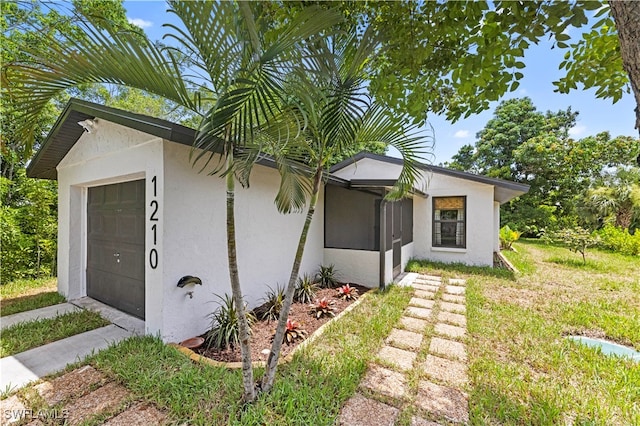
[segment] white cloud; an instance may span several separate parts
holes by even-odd
[[[128,18],[128,22],[143,29],[153,26],[153,24],[151,21],[147,21],[143,19],[137,18]]]
[[[568,132],[570,136],[572,136],[576,137],[582,135],[586,132],[587,129],[586,126],[580,125],[579,124],[569,129],[569,131]]]
[[[468,130],[459,130],[455,132],[454,137],[457,138],[466,138],[470,135],[470,131]]]
[[[518,89],[518,94],[522,96],[526,96],[528,93],[526,89],[520,89],[519,91]]]

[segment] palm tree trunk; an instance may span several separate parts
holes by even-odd
[[[236,249],[235,222],[234,208],[235,204],[235,178],[231,168],[233,160],[233,154],[231,151],[227,157],[226,194],[226,208],[228,259],[232,296],[238,313],[239,333],[239,338],[241,351],[243,386],[244,390],[243,395],[244,402],[250,402],[254,401],[256,395],[253,374],[249,336],[249,326],[246,316],[244,303],[239,278]]]
[[[323,174],[322,166],[318,166],[313,179],[313,187],[308,210],[304,224],[301,232],[297,249],[289,281],[282,306],[276,331],[269,356],[267,362],[266,369],[261,384],[261,392],[268,392],[272,389],[274,381],[284,336],[287,321],[295,290],[308,233],[309,228],[314,215]]]

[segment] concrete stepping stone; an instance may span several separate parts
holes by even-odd
[[[467,396],[462,392],[456,389],[450,387],[438,385],[428,381],[421,381],[418,386],[418,391],[415,402],[417,407],[421,409],[442,417],[453,422],[464,423],[468,423],[469,419]]]
[[[420,274],[417,279],[426,280],[442,281],[440,280],[443,279],[439,276],[430,275]]]
[[[431,309],[422,308],[410,306],[405,310],[405,313],[409,316],[410,316],[422,319],[427,319],[431,317],[432,311]]]
[[[465,294],[465,287],[460,286],[448,285],[446,286],[445,287],[445,292],[450,294],[457,295],[461,295]]]
[[[103,426],[136,426],[159,425],[167,424],[167,415],[152,405],[147,403],[138,403],[121,413],[107,421]]]
[[[386,343],[395,347],[412,351],[418,351],[421,345],[423,338],[422,334],[410,331],[402,330],[394,328],[386,339]]]
[[[432,309],[435,303],[434,300],[423,299],[421,298],[414,297],[410,299],[409,305],[417,307]]]
[[[0,420],[2,425],[6,425],[18,422],[31,415],[26,410],[25,406],[16,394],[10,397],[0,401]]]
[[[435,298],[435,294],[436,293],[427,291],[421,290],[415,290],[414,295],[416,296],[414,297],[425,299],[433,299]]]
[[[463,315],[444,311],[440,311],[438,315],[438,321],[446,322],[463,327],[466,327],[466,317]]]
[[[460,313],[462,314],[466,313],[466,309],[465,305],[455,303],[445,302],[441,302],[441,308],[445,311],[456,313]]]
[[[410,426],[441,426],[441,424],[436,422],[419,417],[415,416],[411,418],[411,421]]]
[[[450,325],[449,324],[437,323],[435,326],[434,331],[438,334],[448,337],[454,338],[458,338],[463,337],[466,333],[466,329],[462,327]]]
[[[393,426],[401,410],[378,401],[368,398],[357,393],[350,398],[342,408],[338,421],[338,425],[347,426]]]
[[[47,381],[35,386],[37,392],[50,407],[72,397],[77,397],[89,391],[90,387],[106,379],[104,375],[91,366],[88,365],[65,374],[51,381]]]
[[[416,318],[404,316],[400,318],[399,324],[406,329],[410,331],[419,332],[417,333],[422,333],[428,324],[428,322],[424,320]]]
[[[466,285],[466,280],[464,279],[457,279],[453,278],[455,279],[449,279],[449,284],[453,285],[457,285],[462,286]]]
[[[467,303],[466,302],[466,298],[464,296],[458,295],[453,295],[445,293],[443,293],[442,296],[442,300],[448,302],[463,304]]]
[[[429,351],[433,354],[443,355],[449,358],[457,359],[463,361],[467,360],[465,345],[459,342],[449,340],[436,337],[432,337],[430,344]]]
[[[373,364],[370,367],[360,385],[361,387],[382,395],[397,399],[403,399],[407,393],[407,386],[406,379],[403,373],[397,372],[378,365]]]
[[[380,360],[393,365],[400,369],[404,371],[408,371],[413,367],[413,363],[417,356],[418,355],[414,352],[389,346],[383,346],[377,355]]]
[[[86,421],[95,415],[114,410],[120,406],[130,395],[126,388],[113,382],[105,385],[73,402],[65,407],[69,414],[68,421],[68,425],[76,425]]]
[[[432,292],[434,293],[438,291],[439,287],[434,285],[428,285],[418,284],[414,284],[413,287],[414,289],[428,292]]]
[[[466,365],[458,361],[451,360],[431,355],[427,355],[425,362],[423,362],[421,366],[424,372],[431,377],[456,387],[460,387],[465,385],[468,383],[467,370]]]

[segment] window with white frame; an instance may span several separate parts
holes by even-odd
[[[454,197],[433,197],[433,234],[432,243],[433,247],[466,248],[466,197],[462,196]]]

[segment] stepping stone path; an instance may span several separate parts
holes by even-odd
[[[84,366],[61,376],[34,386],[35,393],[17,394],[0,402],[2,413],[8,410],[16,415],[10,418],[2,417],[1,425],[22,421],[26,418],[32,420],[26,425],[33,426],[48,424],[53,420],[57,424],[75,425],[87,423],[112,426],[159,425],[168,424],[167,414],[148,403],[136,402],[126,388],[112,381],[91,366]],[[38,411],[30,410],[33,405],[38,406]]]
[[[466,346],[464,342],[466,335],[465,279],[450,279],[444,285],[440,277],[420,274],[412,283],[413,295],[404,313],[385,341],[361,382],[358,391],[343,406],[337,424],[347,426],[370,425],[395,425],[405,409],[412,414],[410,421],[411,426],[432,426],[469,423],[468,397],[465,391],[468,385]]]

